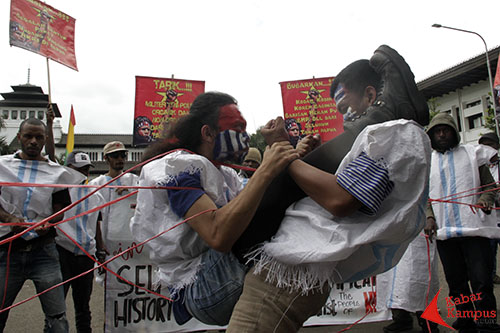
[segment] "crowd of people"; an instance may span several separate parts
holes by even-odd
[[[378,275],[379,301],[392,311],[393,321],[383,332],[402,332],[412,329],[414,312],[423,332],[439,332],[437,325],[421,317],[430,299],[437,293],[435,249],[440,257],[452,301],[463,296],[482,295],[475,302],[454,303],[457,315],[453,327],[461,332],[499,332],[493,283],[496,278],[496,239],[500,239],[498,220],[492,210],[498,203],[495,190],[498,179],[498,137],[493,132],[483,136],[478,145],[460,144],[460,135],[452,117],[442,112],[429,122],[428,105],[417,89],[410,67],[394,49],[382,44],[369,59],[355,61],[339,72],[329,90],[339,113],[346,115],[343,134],[322,144],[318,135],[299,136],[300,127],[296,122],[279,117],[268,122],[261,131],[268,145],[263,153],[249,145],[246,123],[235,98],[222,92],[205,92],[195,99],[188,114],[168,124],[164,136],[145,149],[144,160],[158,157],[142,167],[139,176],[123,172],[127,150],[121,141],[108,142],[102,150],[109,172],[90,181],[90,186],[117,185],[103,188],[88,197],[93,188],[79,187],[66,188],[56,187],[4,186],[0,188],[0,297],[3,309],[11,305],[26,279],[32,280],[39,292],[93,269],[95,263],[110,259],[109,246],[125,237],[141,242],[160,236],[146,243],[152,261],[157,267],[154,280],[169,290],[176,322],[181,325],[194,318],[206,324],[226,326],[228,332],[297,332],[306,320],[320,311],[335,283],[352,282]],[[66,167],[52,161],[51,132],[42,121],[32,118],[22,121],[18,134],[21,150],[12,155],[0,157],[0,182],[86,185],[92,163],[88,154],[76,150],[66,157]],[[68,332],[65,297],[72,287],[77,332],[91,332],[90,298],[94,276],[92,271],[40,296],[47,332]],[[128,187],[141,186],[138,195],[86,215],[80,214],[128,194]],[[449,202],[428,201],[464,192],[475,188],[477,193]],[[8,311],[0,313],[0,332],[5,327]],[[243,166],[239,174],[226,163]],[[429,256],[426,252],[426,237],[431,242]],[[58,221],[74,218],[55,227]],[[45,145],[48,158],[42,154]]]

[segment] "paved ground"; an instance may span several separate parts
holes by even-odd
[[[5,332],[19,333],[24,332],[43,332],[43,314],[38,300],[33,300],[13,309],[10,313]],[[92,325],[94,332],[102,332],[104,325],[104,305],[103,288],[95,283],[91,302],[92,316],[93,316]],[[356,333],[367,332],[382,332],[382,328],[389,323],[389,321],[366,324],[359,324],[348,331]],[[338,332],[347,326],[323,326],[321,327],[310,327],[301,329],[300,333],[315,333]],[[440,265],[439,273],[441,290],[438,306],[443,312],[446,308],[444,297],[448,295],[448,289],[444,280],[443,273]],[[35,293],[34,285],[30,282],[26,283],[22,291],[18,296],[16,302],[27,298]],[[67,302],[68,306],[68,316],[70,323],[70,332],[75,332],[74,321],[74,312],[72,308],[72,300],[69,295]],[[497,298],[497,304],[500,304],[500,285],[495,285],[495,294]],[[418,325],[415,322],[413,332],[420,332]],[[446,322],[451,325],[453,320],[446,318],[442,315]],[[447,332],[451,331],[441,327],[440,332]]]

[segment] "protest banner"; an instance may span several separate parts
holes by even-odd
[[[193,318],[183,325],[179,325],[175,322],[171,302],[152,294],[147,293],[135,287],[129,285],[115,277],[108,274],[106,285],[106,332],[133,332],[137,331],[158,332],[190,332],[198,330],[219,330],[225,327],[206,325]],[[332,325],[340,325],[351,324],[361,319],[363,323],[382,321],[391,319],[391,312],[382,305],[376,304],[376,277],[355,282],[336,284],[332,289],[326,304],[317,315],[310,318],[305,322],[303,326]],[[155,266],[150,262],[146,247],[142,247],[131,251],[107,266],[137,285],[142,286],[167,296],[169,291],[164,288],[154,287],[152,283]],[[129,247],[135,243],[129,242]]]
[[[148,145],[158,139],[167,123],[189,112],[189,108],[196,97],[200,94],[204,92],[206,82],[189,80],[136,76],[136,86],[135,107],[133,137],[133,146],[140,146]]]
[[[327,77],[325,78],[316,78],[304,80],[280,82],[284,111],[284,116],[292,143],[295,143],[299,138],[309,134],[320,134],[321,138],[323,142],[328,141],[343,132],[343,119],[342,115],[338,113],[333,99],[329,95],[329,90],[333,77]]]
[[[78,71],[77,66],[75,52],[75,41],[74,37],[75,29],[75,19],[68,15],[38,0],[11,0],[10,27],[10,46],[16,46],[31,51],[58,62],[71,68]]]

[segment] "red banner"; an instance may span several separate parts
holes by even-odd
[[[155,141],[161,134],[164,128],[168,122],[188,113],[192,103],[197,96],[205,91],[205,81],[198,81],[136,76],[136,89],[133,146],[147,145]]]
[[[285,123],[293,144],[295,144],[302,137],[309,134],[320,134],[321,138],[323,142],[330,140],[343,132],[343,118],[341,114],[337,112],[336,106],[333,100],[329,95],[329,90],[333,77],[316,78],[305,80],[280,82],[283,101]]]
[[[71,68],[77,70],[74,39],[75,25],[75,19],[60,11],[38,0],[11,0],[10,31],[10,45],[19,47],[34,52],[58,62]]]

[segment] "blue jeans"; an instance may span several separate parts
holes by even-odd
[[[62,281],[62,277],[60,269],[58,253],[54,242],[38,247],[29,251],[12,250],[10,254],[9,273],[8,278],[6,275],[7,256],[8,252],[6,248],[0,248],[0,306],[4,296],[6,279],[8,279],[8,284],[6,290],[4,308],[12,305],[17,295],[21,289],[25,281],[29,279],[33,281],[36,288],[37,293],[41,292]],[[63,287],[61,286],[39,296],[40,300],[45,316],[45,325],[44,332],[68,332],[68,324],[65,312],[66,310]],[[0,313],[0,332],[3,332],[8,316],[8,311]]]
[[[185,288],[185,306],[192,315],[203,323],[222,326],[228,324],[230,318],[234,307],[239,298],[243,288],[243,284],[246,273],[248,269],[238,261],[232,253],[221,253],[211,249],[202,255],[202,266],[198,272],[196,281]]]

